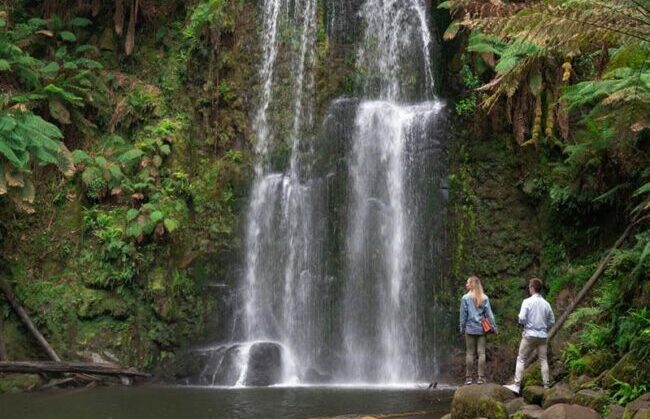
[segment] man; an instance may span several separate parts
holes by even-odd
[[[541,296],[540,292],[542,288],[542,281],[537,278],[532,278],[529,282],[529,291],[531,296],[523,301],[518,318],[519,323],[523,325],[524,329],[521,340],[516,364],[515,379],[514,384],[504,386],[519,395],[521,386],[526,360],[536,349],[541,365],[541,370],[544,387],[548,388],[550,383],[549,376],[549,369],[547,357],[547,346],[548,328],[552,326],[555,322],[554,315],[549,303]]]

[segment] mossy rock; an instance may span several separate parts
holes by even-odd
[[[531,404],[542,405],[544,397],[545,389],[541,386],[532,385],[534,386],[528,386],[523,389],[522,394],[526,403]]]
[[[604,410],[607,405],[609,401],[608,395],[604,391],[600,391],[587,389],[584,389],[577,392],[573,398],[572,402],[583,406],[588,407],[600,412]]]
[[[509,414],[511,415],[518,411],[519,410],[525,405],[525,400],[521,397],[512,400],[506,403],[506,408]]]
[[[109,316],[116,319],[122,320],[127,318],[130,314],[129,306],[124,300],[105,290],[100,290],[86,289],[82,291],[80,298],[80,305],[77,311],[78,317],[85,320],[94,319],[103,316]]]
[[[43,382],[42,378],[37,374],[7,374],[3,375],[0,375],[0,394],[5,393],[11,393],[34,390],[41,386]]]
[[[452,401],[451,418],[458,419],[482,417],[492,419],[497,419],[508,418],[508,412],[506,408],[505,403],[515,398],[514,394],[500,385],[489,383],[491,384],[462,386],[455,393]]]
[[[525,405],[518,411],[509,417],[512,419],[533,419],[540,418],[544,411],[540,406],[536,405]]]
[[[610,366],[616,362],[616,359],[612,351],[598,351],[587,354],[581,358],[584,363],[584,369],[587,374],[593,376],[597,376],[604,371]]]
[[[595,383],[595,379],[589,375],[584,374],[577,376],[569,376],[569,384],[574,391],[577,391],[581,389],[593,387]]]
[[[633,354],[629,353],[624,356],[608,371],[604,372],[601,376],[601,380],[603,388],[609,388],[615,386],[616,380],[628,383],[631,385],[641,385],[650,382],[650,360],[641,360],[636,358]]]
[[[623,415],[623,419],[650,419],[650,408],[634,409],[626,408]]]
[[[623,419],[650,419],[650,392],[642,395],[633,401],[627,404],[624,412]]]
[[[552,388],[548,390],[543,393],[543,401],[542,405],[545,409],[555,404],[566,403],[571,403],[575,396],[568,385],[564,383],[558,383]]]
[[[622,419],[624,415],[625,408],[619,405],[614,404],[610,404],[605,410],[606,410],[605,417],[607,419]]]

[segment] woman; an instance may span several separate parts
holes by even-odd
[[[469,291],[462,297],[460,307],[460,333],[465,336],[466,348],[466,385],[472,384],[472,369],[477,350],[478,348],[478,375],[477,384],[483,384],[485,381],[485,353],[486,337],[482,325],[482,318],[487,317],[494,333],[498,333],[493,313],[490,306],[489,299],[484,293],[481,281],[477,276],[471,276],[466,283],[466,289]]]

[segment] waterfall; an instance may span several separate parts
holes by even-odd
[[[433,95],[432,52],[425,0],[366,0],[358,11],[364,33],[357,51],[357,63],[362,100],[341,98],[332,102],[319,125],[314,119],[314,74],[318,0],[265,0],[263,13],[262,58],[259,72],[261,87],[253,125],[256,138],[254,177],[247,210],[243,268],[231,341],[202,349],[207,361],[200,383],[237,386],[321,382],[356,383],[410,383],[429,378],[436,367],[435,281],[440,275],[444,203],[439,190],[443,182],[441,104]],[[345,26],[340,15],[353,9],[349,1],[328,0],[324,26],[329,33]],[[284,166],[276,162],[283,153],[288,157]],[[276,117],[291,108],[292,118]],[[287,31],[294,42],[281,42]]]
[[[350,192],[351,206],[348,219],[347,250],[347,277],[344,310],[345,315],[344,338],[348,371],[354,371],[351,377],[362,377],[367,380],[393,383],[411,381],[422,373],[422,366],[418,364],[422,349],[418,333],[416,304],[418,296],[417,277],[414,270],[415,242],[418,238],[418,219],[414,210],[414,196],[407,186],[413,168],[419,161],[406,151],[426,137],[429,126],[442,107],[438,102],[427,102],[417,105],[403,106],[387,101],[368,101],[361,103],[357,114],[350,168],[351,187]]]

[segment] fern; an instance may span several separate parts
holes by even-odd
[[[580,324],[587,320],[591,320],[597,318],[599,314],[601,314],[602,310],[598,308],[594,307],[581,307],[571,314],[565,323],[564,327],[571,330],[575,325]]]
[[[56,18],[47,20],[34,18],[8,26],[5,20],[0,27],[0,77],[4,81],[0,104],[0,195],[8,195],[20,210],[33,212],[34,188],[30,175],[33,165],[54,165],[66,176],[71,176],[75,170],[72,156],[63,142],[63,135],[60,128],[43,118],[49,118],[61,124],[75,124],[82,132],[95,126],[84,117],[82,110],[88,105],[98,106],[105,102],[105,90],[98,73],[101,65],[89,57],[97,49],[88,45],[75,45],[77,37],[73,33],[77,28],[88,26],[88,19],[72,19],[69,23]]]
[[[59,168],[65,176],[71,176],[74,172],[74,166],[72,156],[61,140],[63,136],[59,129],[31,112],[20,110],[0,112],[0,157],[0,195],[9,195],[19,209],[28,212],[33,212],[34,192],[34,185],[28,176],[30,172],[30,163],[34,162],[41,165],[52,164]]]
[[[602,120],[609,120],[619,133],[637,132],[650,127],[650,45],[636,44],[617,49],[606,71],[600,79],[582,82],[565,89],[563,99],[567,104],[569,110],[587,106],[591,107],[586,117]]]

